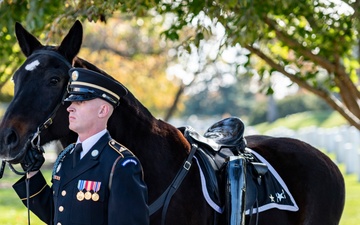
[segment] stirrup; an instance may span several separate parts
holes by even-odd
[[[246,181],[246,159],[241,156],[229,156],[226,171],[226,187],[225,200],[226,200],[225,204],[226,216],[228,225],[245,225],[245,203]]]

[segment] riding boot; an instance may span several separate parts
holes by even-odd
[[[227,163],[226,172],[227,172],[226,179],[227,179],[226,184],[226,191],[225,195],[226,206],[225,206],[227,221],[227,225],[245,225],[245,202],[246,180],[245,181],[246,173],[246,161],[244,157],[240,156],[230,156]]]

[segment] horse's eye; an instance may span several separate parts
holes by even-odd
[[[48,83],[52,86],[58,85],[57,84],[60,80],[60,78],[58,77],[53,77],[50,79],[50,83]]]

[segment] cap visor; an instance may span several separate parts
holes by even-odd
[[[84,101],[91,100],[97,98],[96,96],[87,94],[83,95],[78,95],[73,94],[69,95],[65,100],[64,98],[64,101],[69,102]]]

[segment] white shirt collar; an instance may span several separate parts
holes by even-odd
[[[81,143],[82,143],[82,147],[83,151],[81,153],[80,158],[81,158],[86,155],[86,154],[94,145],[107,131],[107,129],[105,129],[101,131],[88,138],[82,142],[78,139],[76,143],[76,144]]]

